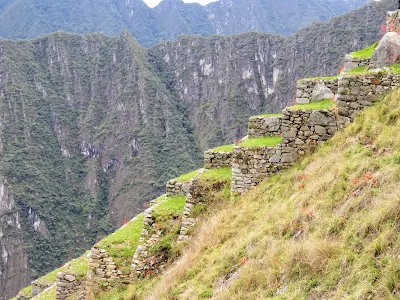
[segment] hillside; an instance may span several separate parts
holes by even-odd
[[[99,34],[77,35],[60,32],[32,40],[1,40],[0,45],[0,99],[2,104],[1,151],[0,171],[3,194],[0,200],[0,242],[4,255],[0,258],[1,284],[0,289],[4,294],[13,295],[30,282],[73,258],[81,255],[97,240],[125,223],[147,206],[149,201],[160,195],[168,179],[201,166],[201,151],[241,138],[245,134],[248,117],[259,113],[276,112],[292,101],[297,78],[335,74],[344,54],[371,44],[380,38],[377,28],[384,22],[385,11],[393,9],[396,1],[382,1],[336,18],[326,23],[313,24],[289,38],[271,34],[250,33],[225,37],[183,36],[176,41],[163,42],[150,49],[144,49],[127,31],[114,38]]]
[[[267,299],[271,298],[300,299],[395,299],[400,291],[398,284],[400,279],[398,250],[399,203],[399,186],[400,162],[399,158],[400,92],[394,92],[377,105],[358,116],[355,122],[297,165],[284,173],[271,177],[246,195],[233,201],[221,201],[201,221],[181,258],[161,277],[137,282],[124,291],[116,289],[103,295],[100,299],[202,299],[212,297],[218,299]]]
[[[102,32],[108,35],[115,36],[127,28],[143,46],[150,47],[163,40],[170,40],[175,39],[182,34],[192,34],[209,35],[215,33],[226,35],[251,31],[271,32],[288,35],[314,21],[324,21],[358,7],[369,1],[361,0],[352,1],[342,0],[329,1],[315,0],[305,3],[299,0],[284,1],[285,6],[281,6],[282,1],[270,0],[242,0],[228,1],[222,0],[204,7],[199,4],[186,4],[181,0],[164,0],[155,8],[150,8],[141,0],[120,1],[114,0],[91,1],[87,0],[82,1],[20,0],[7,0],[0,3],[0,38],[33,38],[59,30],[77,33]]]

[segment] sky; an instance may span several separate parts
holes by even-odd
[[[189,3],[199,3],[203,5],[205,5],[211,2],[218,1],[216,0],[183,0],[184,2]],[[144,0],[149,7],[155,7],[162,0]]]

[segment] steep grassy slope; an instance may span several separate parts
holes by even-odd
[[[366,0],[347,1],[347,0],[331,1],[314,0],[306,4],[302,1],[296,0],[286,1],[284,7],[280,1],[272,0],[247,0],[221,1],[217,3],[212,3],[204,7],[196,3],[187,4],[180,0],[164,0],[156,7],[151,9],[141,0],[118,1],[114,0],[103,0],[94,2],[89,0],[54,1],[50,0],[3,0],[0,4],[0,37],[7,38],[33,38],[59,30],[63,30],[77,33],[100,32],[111,35],[116,35],[127,28],[138,40],[143,46],[150,47],[162,40],[175,38],[182,34],[194,34],[209,35],[213,33],[229,34],[253,31],[273,32],[284,34],[290,34],[302,27],[314,21],[322,21],[361,6]]]
[[[400,188],[398,184],[400,177],[400,100],[400,92],[394,92],[377,105],[363,112],[353,124],[300,163],[288,171],[270,178],[246,195],[233,202],[222,204],[196,231],[182,257],[160,278],[133,285],[126,291],[115,291],[114,298],[109,298],[107,294],[103,299],[204,299],[212,296],[216,299],[374,299],[395,299],[400,291],[398,284],[400,279],[399,256]]]

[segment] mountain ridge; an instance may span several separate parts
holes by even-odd
[[[59,30],[81,33],[100,31],[108,35],[118,35],[122,30],[127,29],[134,35],[143,46],[150,47],[162,40],[173,40],[181,34],[199,34],[207,36],[214,33],[228,35],[250,31],[270,32],[289,35],[313,21],[322,21],[343,13],[369,2],[365,0],[355,1],[331,1],[327,3],[320,0],[314,0],[306,5],[297,0],[286,1],[284,7],[276,0],[252,0],[249,4],[247,0],[223,1],[211,3],[204,7],[199,4],[193,3],[186,4],[182,1],[175,1],[171,2],[164,0],[155,7],[150,9],[142,0],[119,1],[115,0],[103,0],[95,5],[88,0],[81,1],[73,0],[66,3],[62,3],[46,0],[35,1],[9,0],[0,7],[0,38],[33,38]]]

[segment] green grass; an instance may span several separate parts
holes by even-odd
[[[28,286],[24,288],[20,291],[20,293],[26,296],[31,297],[32,295],[32,286],[30,286],[32,285]]]
[[[89,268],[88,257],[90,251],[87,251],[85,254],[78,258],[70,262],[70,266],[69,271],[70,271],[76,274],[78,279],[81,279],[86,276],[87,273]]]
[[[58,272],[64,272],[68,270],[76,274],[79,279],[80,279],[85,276],[86,276],[88,269],[88,259],[87,255],[89,254],[89,251],[88,251],[80,257],[71,261],[66,264],[70,265],[68,269],[65,265],[45,275],[38,279],[36,279],[40,282],[47,284],[52,284],[56,282],[56,276]],[[25,288],[26,289],[29,287]]]
[[[169,197],[167,198],[156,206],[154,207],[153,212],[153,217],[158,221],[166,221],[166,220],[171,218],[172,217],[179,217],[183,212],[186,202],[186,196],[182,195],[183,196],[179,196]]]
[[[105,249],[112,257],[115,263],[121,271],[125,273],[129,272],[132,258],[136,250],[137,245],[140,238],[143,227],[144,217],[143,213],[137,216],[134,220],[129,222],[123,227],[112,234],[108,236],[99,242],[99,247]]]
[[[370,59],[372,56],[375,50],[379,43],[379,41],[364,49],[360,50],[359,51],[350,53],[350,54],[353,58],[362,59]]]
[[[229,144],[231,145],[225,145],[219,146],[210,150],[210,151],[217,152],[233,152],[234,148],[235,145],[233,144]]]
[[[240,144],[241,147],[253,148],[264,147],[274,147],[282,143],[282,139],[283,138],[274,136],[275,137],[267,137],[251,138],[246,140],[241,143]]]
[[[350,70],[344,73],[345,74],[364,74],[369,73],[368,67],[366,66],[360,66],[362,67],[357,67]]]
[[[397,64],[390,66],[390,71],[394,73],[400,73],[400,64]]]
[[[308,78],[302,79],[297,82],[300,83],[301,83],[305,81],[314,80],[331,80],[338,79],[339,77],[339,75],[335,75],[333,76],[318,77]]]
[[[43,293],[36,297],[34,298],[37,300],[52,300],[56,299],[56,287],[54,286],[52,287]]]
[[[174,179],[172,179],[176,182],[188,182],[193,178],[196,176],[199,171],[200,170],[197,170],[195,171],[181,175],[178,177]]]
[[[265,113],[267,114],[263,114],[250,117],[252,118],[263,117],[263,118],[274,117],[281,117],[284,115],[280,113],[271,114],[269,113]]]
[[[224,168],[208,169],[200,175],[199,174],[199,179],[213,180],[217,179],[225,181],[230,180],[232,177],[232,169],[227,167]]]
[[[38,279],[36,280],[38,281],[47,284],[52,284],[56,282],[56,274],[59,272],[63,272],[67,269],[65,267],[61,267],[45,275]]]
[[[289,107],[287,107],[291,110],[317,110],[330,109],[336,106],[336,103],[334,102],[330,99],[326,99],[321,101],[308,103],[306,104],[299,104]]]

